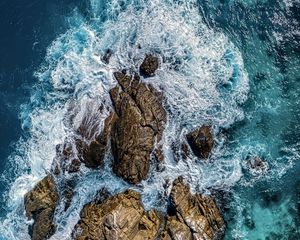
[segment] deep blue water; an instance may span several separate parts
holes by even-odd
[[[111,72],[122,67],[135,67],[145,53],[153,51],[167,57],[162,69],[157,78],[151,79],[154,85],[167,91],[170,123],[166,129],[165,145],[179,137],[178,133],[202,123],[211,123],[215,125],[218,143],[210,165],[193,162],[193,168],[183,162],[174,163],[172,154],[165,148],[166,170],[162,173],[153,173],[149,180],[139,187],[146,207],[161,207],[156,199],[164,179],[184,175],[195,190],[206,191],[217,189],[223,192],[221,204],[227,224],[225,239],[300,239],[300,163],[299,159],[300,137],[300,72],[299,65],[300,47],[299,22],[300,5],[299,1],[237,0],[173,1],[169,0],[145,1],[102,1],[98,0],[78,1],[21,1],[2,1],[0,5],[0,24],[2,31],[0,39],[0,93],[2,101],[0,108],[0,167],[2,174],[1,185],[0,239],[27,239],[27,228],[22,209],[22,197],[50,168],[56,145],[70,136],[72,129],[64,120],[73,101],[83,110],[92,103],[100,103],[107,97],[108,89],[115,84],[111,77]],[[111,192],[118,192],[128,186],[105,169],[103,173],[91,172],[83,176],[78,185],[78,195],[69,211],[79,212],[81,206],[93,196],[95,185],[108,187]],[[53,239],[68,239],[68,228],[78,220],[69,213],[58,213],[57,221],[60,227]],[[248,158],[260,156],[268,165],[267,173],[259,175],[251,174],[246,165]],[[110,69],[102,66],[98,59],[109,47],[114,53]],[[87,187],[86,197],[80,197],[81,187]],[[178,64],[176,71],[170,70],[174,64]],[[142,50],[137,50],[137,44],[141,44]]]
[[[84,10],[86,5],[86,1],[64,1],[54,0],[33,1],[14,0],[10,1],[0,1],[0,27],[1,31],[0,44],[0,94],[2,103],[0,106],[0,130],[1,134],[0,141],[0,175],[8,168],[14,166],[7,166],[8,158],[15,149],[15,144],[21,136],[26,137],[27,133],[25,128],[22,131],[22,126],[20,118],[20,108],[21,104],[28,102],[34,85],[38,80],[32,75],[44,59],[48,45],[60,34],[64,32],[69,26],[66,17],[76,8]],[[2,180],[0,184],[1,193],[7,187]],[[0,206],[4,207],[2,200]]]

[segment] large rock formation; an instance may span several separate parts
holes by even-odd
[[[159,63],[158,58],[152,55],[146,55],[146,56],[142,63],[140,67],[140,71],[143,76],[148,77],[154,76],[155,71],[158,69],[159,65]]]
[[[99,240],[103,239],[110,240],[120,239],[125,240],[131,240],[156,239],[160,226],[161,221],[158,214],[154,211],[145,212],[141,203],[140,194],[132,190],[127,190],[126,192],[118,194],[103,201],[104,202],[96,203],[92,202],[84,207],[80,215],[81,219],[75,227],[73,234],[74,239],[79,240],[83,240],[87,239],[92,240]]]
[[[212,131],[210,126],[203,126],[199,128],[198,128],[191,132],[186,135],[187,140],[193,152],[197,157],[207,159],[209,156],[214,145],[214,141]]]
[[[49,175],[42,180],[29,192],[25,196],[24,201],[27,218],[35,220],[32,226],[30,226],[29,231],[32,240],[42,240],[47,239],[54,234],[55,230],[55,226],[53,222],[53,218],[58,199],[58,193],[57,193],[53,177]]]
[[[174,181],[170,197],[169,216],[167,220],[165,231],[162,234],[162,239],[187,239],[185,240],[200,239],[209,240],[214,239],[223,231],[224,223],[219,210],[213,199],[207,196],[204,196],[198,193],[194,195],[191,193],[188,185],[184,183],[182,178],[179,178]]]
[[[166,120],[166,113],[162,106],[162,95],[154,89],[151,85],[147,85],[139,80],[138,76],[132,77],[117,71],[114,75],[120,85],[112,89],[110,93],[112,101],[114,105],[117,116],[116,121],[112,128],[111,142],[114,159],[113,169],[116,174],[129,182],[134,184],[139,182],[146,177],[150,166],[150,154],[153,153],[155,142],[160,142]]]
[[[75,227],[73,237],[77,240],[99,240],[103,239],[110,240],[118,239],[131,240],[141,240],[145,239],[152,240],[156,239],[173,240],[189,240],[198,239],[211,240],[216,238],[222,231],[224,227],[224,223],[219,210],[215,202],[209,197],[202,196],[201,194],[191,194],[188,186],[180,178],[174,181],[172,190],[169,198],[171,205],[165,218],[162,214],[152,210],[145,212],[141,201],[140,194],[132,190],[128,190],[111,197],[87,204],[82,211],[80,215],[81,219]]]

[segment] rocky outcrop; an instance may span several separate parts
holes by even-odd
[[[75,227],[73,234],[74,239],[79,240],[83,240],[87,239],[92,240],[98,240],[102,239],[111,240],[119,239],[130,240],[157,239],[161,221],[158,212],[151,210],[145,213],[141,201],[140,194],[132,190],[127,190],[126,192],[118,194],[99,203],[92,202],[84,207],[80,215],[81,219]]]
[[[219,236],[225,226],[219,210],[213,199],[199,194],[192,195],[188,186],[184,183],[182,177],[174,181],[171,193],[169,198],[170,204],[167,214],[164,216],[153,209],[145,213],[141,200],[140,194],[132,190],[128,190],[123,193],[120,193],[112,197],[107,197],[98,201],[91,202],[85,206],[80,215],[81,219],[75,227],[73,234],[74,239],[78,240],[82,240],[86,239],[95,240],[105,239],[110,240],[118,239],[133,240],[153,239],[174,240],[190,240],[197,239],[212,240]]]
[[[164,239],[187,239],[203,239],[208,240],[213,239],[221,233],[224,227],[224,222],[217,206],[213,199],[198,193],[194,195],[191,193],[188,185],[184,183],[182,178],[179,178],[174,181],[170,197],[169,213],[171,216],[167,219],[166,229],[164,233]]]
[[[161,140],[166,120],[166,113],[162,105],[162,95],[154,89],[151,85],[147,85],[139,80],[138,76],[133,77],[117,71],[114,75],[120,85],[112,89],[110,93],[113,104],[117,115],[115,123],[112,127],[111,142],[114,159],[113,169],[116,174],[131,183],[136,184],[146,177],[148,173],[150,165],[150,154],[153,152],[155,143]]]
[[[209,156],[214,145],[214,140],[211,128],[210,126],[203,126],[191,132],[186,135],[187,141],[192,150],[192,151],[196,156],[200,158],[207,159]]]
[[[144,77],[149,77],[154,76],[155,72],[158,68],[159,66],[159,62],[158,58],[152,55],[146,55],[146,56],[142,63],[140,67],[140,71],[141,75],[146,76]]]
[[[24,201],[27,219],[33,219],[34,221],[33,225],[29,227],[29,232],[32,240],[42,240],[47,239],[54,234],[55,230],[55,226],[53,222],[53,218],[58,199],[58,194],[56,190],[54,179],[51,175],[49,175],[43,179],[29,192],[25,196]]]

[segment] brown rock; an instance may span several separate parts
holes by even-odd
[[[209,156],[214,145],[214,141],[212,132],[210,126],[203,126],[191,132],[186,135],[187,140],[193,152],[197,157],[207,159]]]
[[[169,235],[172,239],[203,239],[208,240],[213,239],[220,234],[223,230],[224,226],[224,222],[220,214],[220,212],[216,204],[212,198],[198,194],[192,195],[187,184],[184,183],[182,178],[179,178],[174,181],[170,197],[172,212],[171,216],[167,219],[166,230]]]
[[[152,210],[145,213],[141,203],[140,194],[132,190],[127,190],[126,192],[118,194],[105,200],[105,201],[98,204],[93,202],[85,206],[80,215],[81,219],[75,227],[75,231],[73,233],[74,239],[79,240],[83,240],[87,239],[92,240],[98,240],[102,239],[111,240],[120,239],[129,240],[156,239],[160,225],[160,219],[157,213]]]
[[[54,233],[56,228],[53,222],[53,218],[58,199],[58,195],[56,189],[54,180],[52,176],[48,175],[42,180],[29,192],[25,195],[24,200],[25,207],[27,218],[35,220],[32,226],[29,230],[32,240],[42,240],[50,238]]]
[[[160,142],[166,120],[166,113],[162,106],[162,95],[151,86],[139,81],[138,76],[132,77],[117,71],[114,75],[120,85],[111,90],[110,95],[116,111],[117,117],[115,123],[112,128],[111,141],[114,160],[113,169],[116,174],[131,183],[135,184],[146,178],[150,165],[150,155],[154,149],[155,142]]]
[[[155,72],[158,68],[159,66],[159,62],[158,58],[152,55],[146,55],[146,56],[141,65],[140,68],[141,75],[146,76],[144,77],[149,77],[154,76]]]

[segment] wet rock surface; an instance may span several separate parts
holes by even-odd
[[[140,67],[140,71],[141,75],[146,76],[144,77],[149,77],[154,76],[155,72],[158,68],[159,66],[159,62],[158,58],[152,55],[147,55],[143,61]]]
[[[198,239],[215,239],[222,231],[224,227],[224,223],[219,210],[215,202],[209,197],[203,196],[199,194],[192,195],[189,188],[183,181],[184,180],[180,178],[174,181],[172,190],[170,196],[171,208],[165,216],[161,213],[154,210],[144,211],[140,194],[132,190],[128,190],[124,192],[108,198],[100,202],[91,202],[85,206],[80,215],[81,219],[75,227],[73,234],[74,239],[78,240],[87,239],[95,240],[106,239],[135,239],[133,240],[152,239],[183,239],[187,240]]]
[[[80,215],[81,219],[75,227],[73,234],[74,239],[78,240],[82,240],[86,239],[95,240],[105,239],[110,240],[120,239],[129,240],[156,239],[160,225],[160,219],[158,214],[154,211],[145,212],[141,202],[140,194],[132,190],[128,190],[123,193],[121,193],[109,198],[102,203],[90,203],[85,206]]]
[[[209,156],[214,145],[214,141],[212,131],[210,126],[203,126],[199,128],[198,128],[191,132],[186,135],[187,141],[192,150],[192,151],[196,156],[200,158],[207,159]]]
[[[55,209],[58,201],[58,194],[56,190],[54,179],[51,175],[49,175],[43,179],[29,192],[25,195],[24,200],[26,215],[30,220],[33,219],[34,221],[33,225],[29,227],[29,232],[32,240],[42,240],[47,239],[54,234],[56,227],[53,222],[53,218]]]
[[[112,127],[111,142],[114,159],[113,169],[116,174],[131,183],[135,184],[146,178],[150,165],[150,155],[154,149],[155,142],[160,142],[163,132],[166,119],[166,113],[162,105],[162,95],[154,89],[151,85],[147,85],[139,80],[138,76],[133,77],[117,71],[114,75],[120,85],[112,89],[110,93],[111,97],[117,116],[115,123]]]
[[[170,201],[169,212],[172,216],[168,218],[167,222],[165,235],[169,235],[170,239],[214,239],[221,234],[224,228],[224,221],[218,208],[214,200],[210,197],[197,193],[193,195],[190,191],[189,186],[184,183],[183,179],[180,177],[174,181],[170,196]]]

